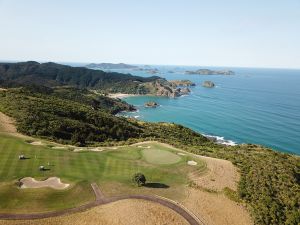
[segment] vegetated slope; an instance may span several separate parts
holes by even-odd
[[[106,72],[99,70],[94,70],[82,67],[74,67],[52,63],[41,63],[30,61],[30,62],[16,63],[0,63],[0,85],[8,87],[24,85],[25,84],[33,84],[51,87],[58,86],[74,86],[80,88],[96,89],[108,92],[139,93],[147,93],[147,90],[141,90],[140,84],[157,80],[160,78],[155,76],[146,78],[127,74],[123,74],[112,72]]]
[[[17,129],[22,133],[35,136],[46,137],[60,142],[78,144],[83,145],[87,142],[101,142],[109,140],[126,140],[131,137],[139,137],[142,131],[140,127],[135,123],[128,121],[124,118],[116,117],[109,113],[114,109],[109,106],[110,102],[104,98],[104,104],[90,97],[93,105],[90,105],[88,95],[82,95],[80,90],[77,92],[73,90],[66,93],[57,92],[51,93],[51,89],[45,93],[44,90],[40,91],[24,88],[19,89],[15,89],[0,93],[0,110],[15,118],[17,122]],[[64,99],[62,96],[68,96]]]

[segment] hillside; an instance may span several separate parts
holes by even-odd
[[[143,77],[135,76],[128,74],[124,74],[113,72],[106,72],[99,70],[95,70],[82,67],[74,67],[48,62],[50,63],[41,63],[30,61],[29,62],[15,63],[0,63],[0,87],[16,87],[35,84],[49,87],[66,86],[70,86],[78,88],[84,88],[96,90],[102,93],[116,93],[116,92],[132,94],[148,94],[175,97],[181,94],[166,80],[156,76],[148,77],[147,78]],[[159,89],[159,92],[156,91],[158,85]]]

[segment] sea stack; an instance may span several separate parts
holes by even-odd
[[[153,101],[148,101],[150,102],[146,102],[144,105],[145,107],[150,108],[157,108],[155,107],[159,106],[159,104]]]
[[[203,87],[212,88],[216,85],[211,81],[204,81],[202,85]]]

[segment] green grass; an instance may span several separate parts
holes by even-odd
[[[164,150],[155,148],[156,149],[154,149],[148,148],[150,149],[146,149],[142,150],[142,153],[145,160],[150,163],[155,164],[173,164],[178,162],[182,159],[179,156],[169,151]]]
[[[89,151],[75,152],[64,149],[54,149],[48,146],[34,146],[22,139],[2,134],[0,134],[0,212],[27,212],[46,211],[72,207],[93,200],[94,196],[92,190],[89,186],[91,182],[97,182],[103,190],[106,195],[133,193],[146,193],[157,194],[176,199],[182,197],[182,189],[188,182],[187,173],[197,170],[204,170],[205,164],[199,161],[197,167],[188,166],[186,163],[190,158],[190,156],[178,156],[173,150],[161,145],[153,143],[146,146],[151,146],[150,150],[131,146],[125,147],[120,147],[116,150],[106,150],[102,152],[93,152]],[[54,190],[49,188],[37,189],[18,189],[14,183],[19,179],[25,177],[33,177],[37,179],[45,179],[51,176],[56,176],[61,178],[62,182],[72,184],[71,188],[61,191]],[[137,172],[142,172],[150,183],[161,183],[170,187],[165,189],[157,188],[137,188],[131,181],[132,175]],[[41,172],[38,167],[43,164],[49,170]],[[30,159],[19,160],[18,156],[23,154]]]

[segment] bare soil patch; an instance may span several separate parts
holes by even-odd
[[[222,194],[211,193],[197,189],[189,188],[189,196],[181,203],[185,206],[190,210],[197,216],[204,219],[208,225],[252,225],[253,223],[249,214],[244,206],[229,199]]]
[[[182,217],[170,209],[163,206],[159,204],[142,200],[123,200],[120,201],[97,207],[87,211],[70,215],[45,219],[29,220],[19,220],[15,221],[11,220],[0,220],[0,225],[38,225],[42,224],[47,225],[53,224],[68,225],[72,224],[73,225],[130,225],[134,224],[145,225],[154,225],[152,224],[161,225],[169,224],[176,225],[188,225],[187,221]]]
[[[29,177],[27,177],[20,180],[22,184],[21,187],[22,188],[40,188],[49,187],[55,189],[62,190],[60,189],[65,189],[69,187],[69,184],[62,183],[60,179],[60,178],[55,177],[51,177],[46,180],[42,181],[38,181],[33,178]]]

